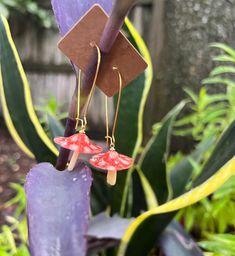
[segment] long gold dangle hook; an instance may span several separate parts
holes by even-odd
[[[109,149],[106,153],[98,154],[93,157],[89,160],[90,164],[95,167],[100,169],[107,170],[107,176],[106,178],[109,185],[113,186],[116,184],[117,176],[117,172],[121,170],[129,169],[133,164],[133,160],[129,157],[122,154],[119,154],[115,149],[115,133],[120,107],[121,96],[122,92],[123,82],[122,77],[118,69],[119,68],[113,67],[113,70],[117,71],[118,76],[119,80],[119,92],[117,101],[115,114],[114,119],[111,137],[109,134],[109,129],[108,106],[108,99],[106,95],[105,96],[105,107],[106,129],[106,142]]]
[[[108,148],[109,146],[109,138],[110,140],[109,131],[109,120],[108,113],[109,115],[108,110],[108,98],[105,94],[105,112],[106,128],[106,138],[105,136],[106,140],[106,144]]]
[[[97,59],[97,63],[95,75],[93,81],[93,82],[88,98],[84,109],[84,113],[83,117],[85,125],[87,124],[87,114],[88,110],[93,94],[96,84],[97,78],[99,73],[101,61],[101,52],[99,48],[96,44],[97,43],[92,42],[91,44],[90,42],[91,47],[95,47],[97,51],[98,58]]]
[[[85,107],[84,112],[83,119],[81,119],[79,118],[80,112],[81,111],[77,109],[77,123],[76,123],[78,126],[78,122],[81,121],[81,128],[79,132],[80,135],[85,133],[87,122],[87,118],[86,118],[88,110],[89,105],[95,88],[96,82],[98,75],[100,67],[101,61],[101,52],[99,48],[95,43],[94,43],[89,44],[93,47],[96,47],[98,56],[97,61],[97,63],[95,75],[93,81],[93,82]],[[71,158],[68,168],[69,171],[73,170],[79,156],[80,152],[76,151],[74,151]],[[78,92],[78,102],[77,106],[79,109],[80,105],[80,92]],[[101,152],[102,150],[102,148],[98,146],[95,146],[96,150],[96,151]],[[80,87],[81,80],[79,79],[78,83],[78,87]],[[81,147],[80,141],[79,144]]]
[[[111,141],[110,147],[114,149],[115,147],[115,134],[117,123],[120,107],[121,97],[122,93],[122,89],[123,83],[121,74],[118,69],[117,67],[113,67],[113,70],[117,71],[118,75],[119,83],[119,90],[117,102],[116,107],[116,111],[114,119],[112,131],[111,138],[112,138]]]
[[[77,79],[78,80],[77,83],[78,81],[77,88],[77,111],[76,124],[75,128],[77,131],[78,127],[79,121],[81,121],[80,117],[79,119],[80,115],[80,105],[81,89],[81,70],[79,70],[79,73]]]

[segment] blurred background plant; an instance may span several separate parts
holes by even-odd
[[[38,1],[34,0],[0,0],[0,13],[4,15],[5,17],[9,17],[9,14],[14,15],[18,14],[23,15],[26,17],[28,16],[29,17],[36,22],[41,26],[45,28],[50,28],[53,26],[54,22],[51,15],[49,15],[50,13],[47,9],[43,8],[42,3],[40,4]]]
[[[175,134],[181,136],[186,136],[191,135],[195,141],[202,141],[211,136],[219,137],[227,127],[231,124],[234,119],[235,113],[235,83],[234,79],[235,69],[234,65],[235,61],[235,50],[227,45],[219,43],[215,43],[210,45],[218,50],[222,53],[212,58],[218,64],[210,73],[209,77],[201,82],[206,85],[201,88],[198,96],[190,90],[186,89],[186,93],[190,96],[191,104],[191,113],[176,122],[175,127]],[[235,209],[235,179],[233,176],[229,181],[210,197],[202,200],[200,203],[182,210],[177,217],[182,220],[186,229],[200,239],[204,238],[206,240],[198,244],[205,249],[219,255],[235,255],[230,249],[233,245],[235,237],[233,234],[235,230],[235,224],[233,216]],[[210,86],[219,84],[223,86],[224,93],[219,94],[207,92]],[[191,160],[192,165],[194,165],[194,169],[198,175],[203,168],[203,164],[196,164]],[[204,157],[204,161],[210,155],[215,145],[212,145]]]
[[[231,100],[232,96],[226,89],[225,93],[215,94],[211,94],[207,92],[205,87],[202,87],[198,95],[186,89],[187,94],[191,97],[186,101],[182,102],[167,115],[162,121],[153,126],[153,133],[148,143],[141,153],[140,159],[135,167],[140,177],[133,177],[142,184],[143,192],[138,191],[138,199],[139,203],[133,202],[134,209],[137,208],[132,214],[139,214],[137,209],[148,209],[158,204],[158,198],[156,195],[162,191],[152,192],[154,184],[143,175],[146,173],[146,167],[151,168],[151,165],[155,171],[156,161],[160,160],[168,149],[170,140],[170,136],[172,132],[177,136],[185,136],[192,135],[195,143],[203,143],[192,154],[187,156],[182,153],[170,154],[168,158],[165,158],[168,172],[171,177],[177,174],[176,170],[180,167],[185,171],[191,172],[185,184],[189,190],[211,156],[215,146],[214,140],[218,140],[222,133],[230,124],[233,120],[234,102]],[[231,230],[234,226],[232,215],[235,208],[234,203],[234,185],[235,179],[231,178],[226,184],[209,198],[203,200],[195,206],[189,207],[179,213],[177,219],[181,221],[189,232],[196,235],[195,238],[199,240],[204,239],[199,245],[206,250],[217,253],[216,248],[219,243],[214,236],[207,235],[232,231]],[[15,253],[19,250],[20,255],[27,255],[27,240],[24,236],[27,230],[27,225],[25,219],[25,197],[23,189],[20,185],[13,184],[13,188],[17,190],[17,195],[4,206],[8,207],[14,204],[18,204],[15,210],[16,216],[5,218],[12,225],[8,226],[3,226],[1,235],[3,243],[2,250],[6,253]],[[40,113],[41,119],[41,123],[48,134],[51,138],[58,132],[58,123],[60,127],[59,134],[64,130],[59,120],[65,118],[65,113],[58,113],[58,106],[55,99],[51,97],[47,104],[43,107],[37,106],[34,108]],[[97,214],[107,208],[109,199],[100,194],[99,189],[103,190],[105,186],[101,189],[100,185],[105,181],[99,175],[95,177],[92,198],[93,204],[93,211]],[[192,112],[184,117],[174,121],[184,106],[189,103]],[[152,151],[154,147],[161,152],[157,154]],[[166,201],[167,194],[160,194]],[[141,196],[144,191],[145,196],[140,200]],[[19,217],[24,219],[21,221],[16,221]],[[146,197],[146,204],[143,203]],[[159,144],[161,140],[164,144]],[[172,193],[167,196],[172,197]],[[163,167],[163,176],[165,167]]]
[[[144,109],[152,79],[151,63],[148,52],[142,40],[131,25],[127,22],[126,32],[132,42],[148,61],[150,68],[127,88],[124,91],[117,133],[117,146],[120,151],[134,157],[136,161],[134,167],[126,174],[120,174],[117,187],[112,189],[105,185],[105,177],[101,174],[95,172],[92,190],[92,213],[96,214],[106,211],[128,218],[137,216],[144,211],[152,209],[167,202],[172,198],[176,198],[195,186],[201,184],[210,177],[234,155],[235,149],[227,143],[234,140],[234,83],[232,78],[221,77],[222,74],[234,73],[231,66],[216,67],[211,73],[210,78],[203,80],[204,84],[218,83],[226,85],[223,93],[209,93],[208,87],[202,87],[199,94],[195,93],[189,89],[185,90],[189,96],[189,101],[182,101],[167,114],[161,121],[154,125],[147,144],[142,144],[143,132]],[[15,65],[12,47],[9,43],[9,38],[4,33],[6,28],[1,24],[1,35],[6,41],[2,40],[0,52],[3,74],[4,76],[9,70],[16,70],[15,79],[18,83],[12,84],[11,77],[3,76],[4,84],[1,89],[2,105],[6,99],[5,107],[9,107],[8,117],[12,118],[15,129],[24,143],[18,143],[27,154],[36,156],[37,161],[55,161],[55,151],[51,140],[41,140],[47,135],[50,139],[62,133],[63,128],[59,120],[65,116],[58,111],[59,107],[54,99],[50,98],[45,107],[37,106],[35,111],[40,112],[41,120],[32,120],[32,113],[26,110],[31,105],[24,97],[24,93],[30,91],[19,76],[23,74]],[[210,197],[203,200],[199,203],[180,212],[177,218],[197,240],[204,240],[198,244],[207,251],[223,255],[228,252],[233,253],[228,247],[234,243],[232,235],[218,234],[216,233],[234,232],[234,224],[230,213],[234,213],[234,178],[231,178],[226,184]],[[171,252],[177,248],[183,253],[202,255],[201,251],[196,246],[190,251],[182,245],[180,249],[176,246],[181,245],[181,237],[188,241],[188,234],[171,224],[174,214],[165,214],[161,217],[151,216],[148,224],[144,223],[130,240],[127,255],[146,255],[152,250],[156,255],[160,245],[162,251],[167,255],[167,251],[164,245],[164,241],[169,240],[174,232],[181,235],[175,237],[176,243]],[[28,255],[26,234],[27,228],[25,217],[25,198],[22,187],[18,185],[13,185],[17,192],[16,197],[6,203],[4,207],[12,207],[12,204],[17,204],[15,215],[5,218],[9,225],[3,225],[0,241],[2,255]],[[191,135],[197,146],[188,154],[179,151],[175,154],[170,153],[171,134],[178,136],[186,136]],[[222,54],[213,58],[216,61],[234,62],[234,50],[226,45],[214,44],[213,46],[224,50],[226,54]],[[178,117],[186,104],[190,103],[191,112],[183,118]],[[31,127],[36,127],[41,122],[43,130],[39,133]],[[114,255],[117,253],[110,248],[106,255]],[[11,97],[12,88],[19,93]],[[143,240],[143,234],[147,234],[148,241]],[[156,248],[157,237],[161,241]],[[99,253],[106,246],[98,249]],[[122,237],[118,237],[118,244]],[[37,145],[36,148],[31,142]]]
[[[1,226],[0,239],[0,255],[5,256],[30,256],[27,246],[28,233],[27,229],[26,208],[26,201],[24,189],[22,184],[13,183],[9,185],[15,190],[16,195],[1,207],[7,208],[11,208],[10,207],[14,209],[14,215],[9,215],[5,216],[6,224]]]
[[[48,100],[40,105],[35,106],[35,109],[38,114],[40,122],[49,137],[52,139],[55,137],[62,136],[65,128],[64,126],[65,120],[67,116],[67,112],[61,112],[62,106],[58,104],[55,97],[54,96],[50,96]]]

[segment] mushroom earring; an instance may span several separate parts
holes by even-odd
[[[120,106],[121,97],[122,85],[122,78],[120,73],[117,68],[112,68],[118,73],[119,83],[119,93],[118,97],[116,111],[112,130],[112,134],[113,135],[109,136],[109,131],[108,108],[108,103],[107,96],[105,96],[106,119],[106,138],[109,149],[107,152],[98,154],[93,156],[89,161],[92,166],[99,169],[106,170],[107,170],[107,183],[112,186],[116,185],[117,175],[117,171],[128,169],[133,165],[133,160],[129,157],[118,153],[115,149],[115,133],[118,116],[118,114]]]
[[[91,99],[94,91],[96,82],[98,75],[99,70],[101,61],[101,55],[99,47],[96,44],[92,43],[91,44],[92,47],[96,47],[98,56],[96,71],[92,86],[84,109],[83,119],[79,119],[80,113],[80,98],[81,76],[81,71],[79,71],[78,84],[77,107],[76,129],[77,131],[79,120],[81,123],[81,127],[79,131],[80,132],[69,137],[58,137],[54,138],[54,142],[58,144],[62,147],[70,150],[74,152],[73,153],[70,162],[68,166],[68,170],[71,171],[73,170],[76,164],[78,158],[81,153],[84,154],[95,154],[99,153],[103,151],[102,147],[99,146],[91,142],[87,135],[85,133],[87,122],[87,118],[86,118]]]

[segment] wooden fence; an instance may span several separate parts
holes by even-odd
[[[34,26],[30,22],[26,22],[23,27],[19,21],[15,22],[14,19],[11,26],[13,29],[13,36],[24,66],[31,88],[32,97],[35,105],[41,105],[46,103],[50,97],[55,97],[57,101],[62,106],[62,110],[65,111],[68,109],[68,102],[70,101],[75,85],[75,78],[68,60],[63,55],[56,46],[60,36],[59,35],[58,30],[43,30]],[[151,1],[147,1],[145,0],[138,4],[131,12],[130,17],[134,24],[142,35],[146,34],[147,27],[150,11],[151,13]],[[92,123],[96,128],[103,127],[104,121],[104,101],[101,92],[97,89],[95,92],[95,96],[90,108],[91,112],[89,115]],[[112,103],[110,100],[110,112],[112,113]]]

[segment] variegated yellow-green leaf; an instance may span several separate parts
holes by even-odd
[[[173,108],[165,117],[162,122],[162,126],[156,134],[150,139],[145,148],[138,163],[143,171],[145,177],[151,186],[152,190],[153,190],[159,204],[166,202],[169,192],[169,185],[166,167],[166,163],[168,156],[170,141],[174,122],[177,116],[183,109],[187,101],[182,101]],[[139,212],[145,210],[143,205],[140,204],[138,200],[144,197],[141,192],[137,189],[137,193],[134,194],[134,204],[140,206]],[[135,186],[135,184],[132,185]]]
[[[197,187],[179,197],[172,200],[160,206],[150,210],[139,216],[128,228],[123,238],[119,249],[118,256],[130,255],[130,250],[131,253],[135,252],[134,256],[138,256],[140,251],[137,247],[135,242],[135,238],[142,236],[143,232],[144,223],[149,221],[153,217],[160,214],[177,211],[182,208],[186,207],[195,203],[206,197],[215,191],[228,180],[231,176],[235,174],[235,156],[230,161],[226,163],[223,167],[206,181]]]
[[[55,155],[58,153],[56,148],[44,131],[36,115],[34,110],[28,82],[13,40],[7,20],[1,15],[0,22],[0,65],[1,69],[0,76],[0,94],[3,113],[6,124],[13,138],[22,150],[31,157],[35,157],[37,161],[48,161],[53,163],[55,160]]]

